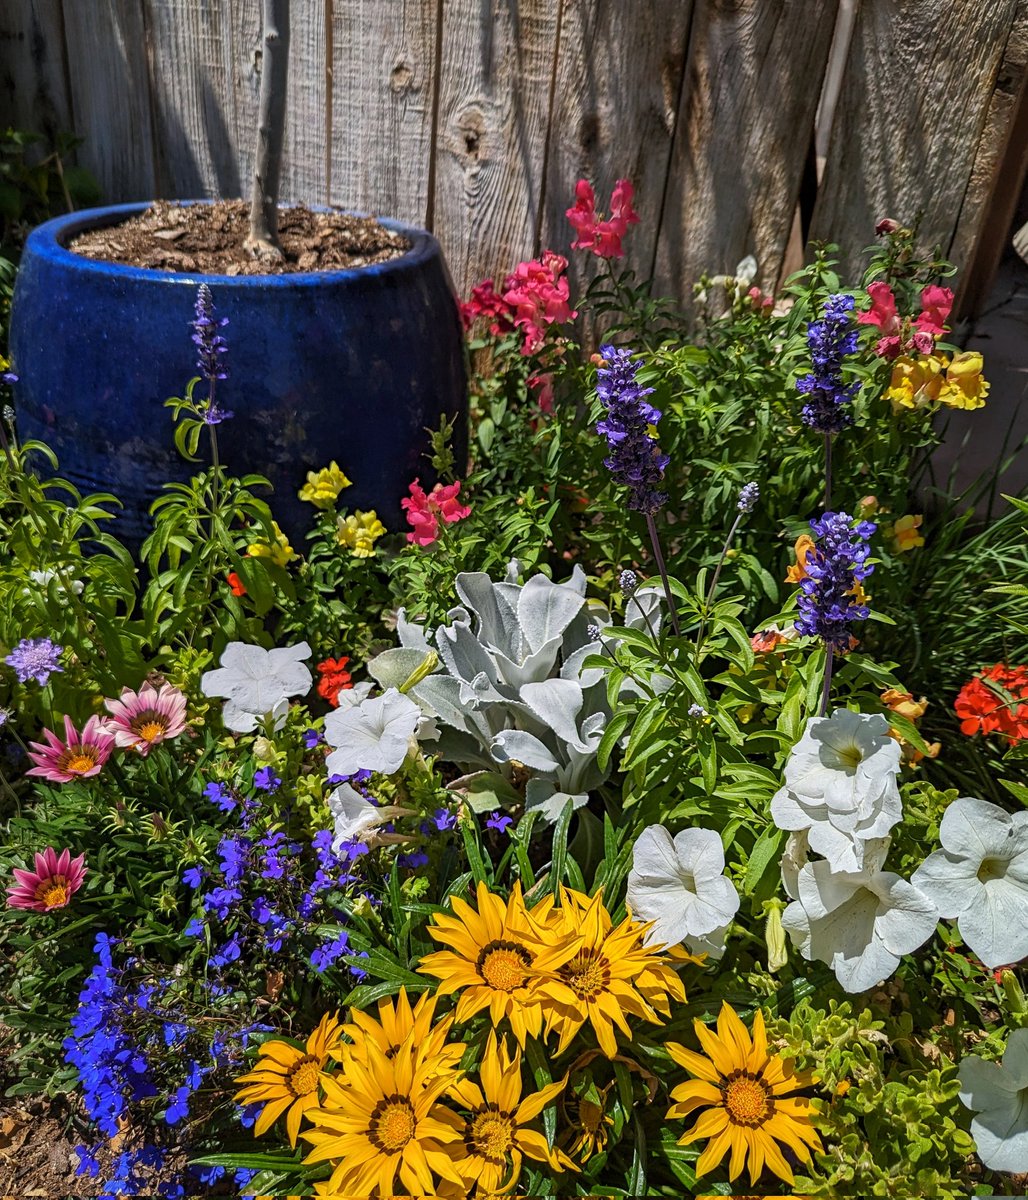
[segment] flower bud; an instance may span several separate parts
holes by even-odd
[[[768,953],[767,965],[769,971],[774,972],[780,970],[787,964],[788,958],[787,938],[782,923],[782,912],[781,905],[777,903],[772,903],[769,908],[768,914],[765,926],[765,937]]]

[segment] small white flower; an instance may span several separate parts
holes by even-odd
[[[960,1062],[958,1071],[961,1087],[959,1095],[961,1102],[976,1114],[971,1121],[971,1132],[976,1142],[978,1156],[989,1170],[1022,1174],[1028,1167],[1028,1028],[1019,1028],[1010,1033],[1001,1064],[984,1060],[975,1056],[965,1058]]]
[[[836,872],[828,861],[808,862],[798,870],[795,883],[797,899],[786,908],[781,921],[805,959],[825,962],[833,969],[841,986],[851,994],[869,989],[892,975],[904,954],[911,953],[933,935],[939,916],[932,900],[896,874],[880,870],[881,846],[879,842],[871,860],[860,872]]]
[[[1028,810],[1012,814],[989,802],[967,797],[954,800],[944,812],[940,827],[941,849],[931,854],[912,876],[912,883],[934,900],[942,917],[956,920],[960,935],[976,956],[990,969],[1028,958]]]
[[[785,768],[785,785],[771,800],[771,816],[779,828],[792,831],[809,830],[809,848],[831,860],[839,870],[859,871],[863,862],[864,842],[885,837],[902,816],[902,805],[896,780],[901,752],[898,743],[888,735],[889,724],[883,716],[837,709],[830,718],[812,718],[792,752]]]
[[[717,944],[723,949],[724,933],[739,908],[739,896],[732,882],[724,876],[725,859],[720,836],[713,830],[696,828],[683,830],[673,838],[664,826],[656,825],[645,829],[636,841],[633,850],[633,866],[628,878],[627,902],[636,920],[655,923],[647,937],[648,944],[676,945],[688,939],[705,939],[711,944],[703,948],[715,953]]]
[[[58,578],[57,572],[51,569],[41,571],[32,569],[29,574],[30,581],[39,589],[47,591],[51,581]],[[82,595],[85,585],[81,580],[71,580],[71,591],[76,595]],[[58,582],[57,589],[58,593],[63,593],[65,589],[63,584]],[[22,594],[27,596],[32,594],[31,589],[25,587]]]
[[[362,769],[384,774],[391,774],[399,769],[407,755],[411,741],[422,717],[421,708],[393,687],[379,696],[363,700],[360,704],[330,713],[325,720],[325,738],[334,749],[325,761],[329,774],[351,775]]]
[[[222,718],[227,729],[243,733],[253,731],[262,719],[271,713],[273,728],[281,728],[285,721],[290,697],[303,695],[311,688],[312,676],[304,662],[312,653],[306,641],[289,647],[267,650],[262,647],[241,642],[231,642],[222,654],[220,668],[203,674],[200,688],[205,696],[226,698]]]
[[[334,819],[335,831],[332,847],[337,854],[343,843],[357,838],[390,819],[391,810],[381,809],[349,784],[345,783],[337,787],[328,797],[328,807]]]

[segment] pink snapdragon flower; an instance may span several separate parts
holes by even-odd
[[[922,312],[913,323],[917,329],[934,337],[941,336],[946,330],[946,323],[953,306],[954,294],[951,289],[935,285],[929,285],[923,289],[921,296]]]
[[[460,503],[457,498],[461,485],[459,481],[446,486],[437,483],[431,493],[426,494],[416,478],[409,486],[411,495],[400,500],[406,514],[407,520],[413,531],[407,534],[407,540],[420,546],[432,545],[437,540],[439,519],[449,524],[465,518],[471,514],[471,507]]]
[[[86,871],[83,854],[72,860],[70,849],[64,849],[59,856],[51,846],[42,853],[35,853],[35,871],[14,868],[13,875],[16,882],[7,888],[7,903],[9,907],[45,913],[67,905],[74,894],[81,887]]]
[[[115,738],[106,732],[99,716],[93,715],[87,721],[79,735],[70,717],[64,716],[65,738],[63,742],[52,730],[44,729],[45,743],[31,742],[28,756],[35,766],[25,773],[29,776],[39,776],[51,782],[63,783],[97,775],[115,747]]]
[[[893,291],[887,283],[877,280],[866,288],[871,299],[871,309],[855,314],[858,323],[876,326],[882,334],[875,347],[875,352],[878,356],[889,359],[897,358],[900,354],[912,352],[928,356],[934,349],[935,339],[945,333],[945,323],[952,308],[953,291],[933,284],[925,287],[921,294],[922,313],[911,324],[899,316]]]
[[[514,312],[514,323],[523,333],[522,355],[526,355],[536,352],[543,344],[545,326],[569,321],[577,317],[577,312],[571,309],[569,301],[569,284],[565,275],[567,259],[547,249],[540,260],[521,262],[505,282],[503,299]]]
[[[125,687],[119,700],[106,699],[104,703],[111,716],[103,722],[106,732],[114,736],[116,744],[122,748],[133,748],[145,757],[154,746],[163,741],[179,736],[186,728],[186,699],[183,693],[172,685],[165,682],[158,690],[146,683],[138,693]]]
[[[608,258],[621,258],[624,253],[621,242],[630,224],[638,223],[640,218],[632,206],[634,192],[631,182],[624,178],[616,182],[611,198],[611,217],[605,220],[596,212],[594,190],[587,180],[581,179],[576,185],[576,203],[566,211],[566,216],[578,235],[572,245],[572,249],[588,249],[598,256]]]
[[[487,318],[491,320],[490,331],[494,336],[500,336],[513,328],[514,316],[509,305],[503,296],[495,291],[491,277],[473,288],[469,300],[459,305],[462,322],[465,329],[470,329],[479,318]]]

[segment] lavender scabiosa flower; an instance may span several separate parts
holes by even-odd
[[[604,364],[598,371],[597,393],[606,408],[606,415],[597,423],[596,432],[606,438],[610,453],[603,462],[617,482],[630,489],[629,508],[649,515],[659,510],[667,500],[666,494],[656,490],[670,459],[660,451],[659,444],[648,430],[661,419],[661,412],[644,400],[654,389],[641,387],[635,379],[640,365],[629,349],[605,345],[600,349]]]
[[[19,682],[25,683],[32,679],[44,687],[52,674],[64,670],[58,663],[64,648],[45,637],[37,639],[22,639],[6,658],[6,663],[15,670]]]
[[[848,408],[860,387],[860,383],[844,384],[842,378],[842,365],[846,356],[855,353],[858,347],[858,333],[851,320],[855,298],[837,293],[827,298],[821,320],[811,322],[808,326],[807,340],[811,355],[812,371],[797,381],[797,390],[808,398],[801,411],[802,421],[811,428],[825,435],[836,434],[852,422],[852,416]]]
[[[227,341],[217,332],[228,324],[228,318],[215,316],[215,308],[211,291],[206,283],[199,285],[195,306],[195,319],[191,324],[193,331],[192,340],[197,348],[197,368],[204,379],[210,383],[228,378],[227,366],[222,361],[228,350]]]

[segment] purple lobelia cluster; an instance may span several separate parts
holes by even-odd
[[[807,576],[802,582],[798,605],[800,616],[794,625],[801,634],[820,638],[830,651],[845,653],[850,647],[850,626],[855,622],[867,620],[869,613],[868,607],[860,602],[858,585],[870,575],[874,568],[867,561],[869,551],[868,540],[877,528],[873,522],[855,521],[846,512],[827,512],[818,520],[812,520],[809,525],[816,539],[815,547],[808,552],[805,565]]]
[[[596,425],[597,432],[606,439],[610,452],[604,463],[617,482],[630,489],[629,508],[650,516],[661,508],[668,498],[655,488],[662,480],[669,457],[661,452],[658,443],[648,430],[660,420],[662,414],[644,399],[654,389],[641,387],[635,379],[641,362],[633,359],[632,350],[605,345],[600,349],[604,364],[598,371],[597,393],[605,406],[606,414]]]
[[[844,384],[842,377],[842,368],[845,357],[858,351],[858,334],[851,317],[854,307],[854,297],[838,294],[827,297],[822,318],[808,325],[807,339],[811,357],[812,371],[797,381],[797,390],[808,397],[801,412],[803,423],[826,436],[836,434],[852,422],[849,406],[860,387],[859,383]]]

